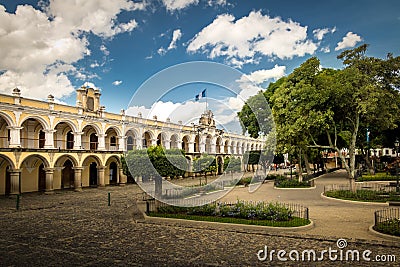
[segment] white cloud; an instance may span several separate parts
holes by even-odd
[[[362,38],[358,35],[352,32],[348,32],[345,37],[343,37],[342,41],[338,43],[336,49],[335,47],[335,51],[336,51],[347,48],[351,48],[355,46],[358,42],[362,41]]]
[[[105,1],[89,0],[78,0],[72,1],[52,0],[48,2],[44,0],[40,5],[44,11],[39,10],[29,5],[18,5],[14,14],[7,12],[4,6],[0,5],[0,70],[4,70],[0,75],[0,91],[9,93],[15,87],[20,88],[23,95],[28,97],[45,98],[51,93],[58,98],[71,94],[74,90],[69,79],[68,75],[83,79],[92,75],[84,74],[85,70],[78,70],[72,65],[92,53],[88,48],[89,43],[85,35],[91,32],[98,36],[110,38],[119,33],[132,31],[138,25],[134,20],[121,24],[117,22],[117,15],[121,12],[146,8],[144,2],[136,3],[126,0]],[[106,47],[102,45],[101,49],[106,56],[109,52]],[[90,67],[96,67],[96,63]]]
[[[199,2],[199,0],[162,0],[163,3],[167,10],[171,12],[183,9],[191,5],[197,5]]]
[[[121,80],[117,80],[112,83],[112,84],[116,86],[118,86],[123,83],[122,82]]]
[[[257,56],[264,55],[272,58],[277,57],[281,59],[290,59],[296,56],[303,56],[306,54],[313,54],[316,50],[318,45],[307,38],[307,26],[301,26],[299,23],[291,21],[284,21],[279,17],[273,18],[267,15],[263,15],[260,11],[251,11],[249,15],[236,20],[233,15],[226,14],[220,15],[210,24],[204,28],[188,43],[187,52],[192,53],[200,52],[208,54],[208,58],[225,57],[230,64],[240,67],[243,62],[256,60]]]
[[[328,28],[318,29],[313,30],[314,37],[318,40],[321,41],[326,34],[328,33],[332,33],[336,32],[336,27],[335,27],[331,29]]]
[[[208,5],[211,6],[220,5],[218,6],[223,6],[227,5],[227,0],[208,0]]]
[[[158,54],[162,56],[166,54],[167,50],[165,48],[161,47],[160,47],[157,51]]]
[[[240,82],[245,82],[250,80],[252,82],[256,84],[260,84],[270,79],[272,79],[276,80],[284,76],[285,76],[286,66],[281,66],[275,65],[273,69],[264,69],[258,70],[253,72],[248,75],[243,75],[239,81]]]
[[[177,29],[173,31],[173,34],[172,39],[167,49],[168,50],[174,49],[176,48],[176,44],[178,40],[182,37],[182,33],[180,29]]]
[[[324,47],[323,48],[322,46],[321,51],[325,53],[329,53],[330,51],[330,47],[328,46]]]

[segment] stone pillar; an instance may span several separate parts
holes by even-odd
[[[227,154],[232,154],[232,146],[231,145],[227,145]]]
[[[22,127],[18,127],[10,126],[6,128],[10,130],[10,137],[9,148],[12,148],[21,147],[20,130],[24,128]]]
[[[216,154],[216,144],[212,143],[211,144],[210,154]]]
[[[105,166],[99,166],[97,167],[98,173],[98,184],[99,186],[104,187],[105,185],[104,175],[105,171]]]
[[[80,150],[84,149],[82,147],[82,135],[85,133],[81,132],[73,132],[74,138],[74,145],[73,149],[76,150]]]
[[[189,147],[188,152],[189,153],[194,153],[195,142],[188,142],[188,149]]]
[[[136,148],[138,149],[142,149],[142,148],[143,142],[142,144],[143,140],[142,138],[136,138]]]
[[[46,187],[45,192],[46,194],[50,194],[54,192],[53,184],[54,168],[45,168],[46,178]]]
[[[98,149],[96,150],[106,150],[105,145],[105,140],[106,134],[98,134]]]
[[[157,139],[152,139],[150,140],[151,142],[150,146],[156,146],[157,144]]]
[[[125,151],[126,149],[126,142],[127,136],[118,136],[118,143],[119,147],[118,150],[121,151]]]
[[[161,143],[164,143],[162,144],[165,149],[170,149],[171,145],[170,147],[170,141],[169,140],[165,140]]]
[[[11,195],[15,195],[20,194],[20,176],[21,170],[19,169],[12,169],[14,170],[10,170],[10,193]]]
[[[123,173],[123,169],[121,166],[119,169],[119,184],[121,185],[125,185],[127,182],[127,176]]]
[[[77,191],[82,191],[82,175],[83,167],[73,167],[74,173],[74,190]]]
[[[206,151],[206,144],[203,140],[202,142],[201,140],[199,148],[200,152],[201,153],[205,153]]]
[[[45,131],[44,129],[45,135],[45,143],[44,148],[47,149],[54,149],[54,134],[56,131],[57,130],[46,129]]]

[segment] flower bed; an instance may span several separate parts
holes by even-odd
[[[301,226],[309,224],[310,222],[308,218],[308,209],[298,205],[291,205],[276,203],[252,202],[238,201],[235,203],[214,203],[196,207],[180,207],[164,205],[157,208],[156,210],[147,214],[151,216],[195,220],[230,223],[271,226],[290,227]]]
[[[386,192],[370,190],[356,190],[356,192],[353,192],[349,190],[336,190],[334,191],[329,191],[325,192],[325,195],[329,197],[337,198],[341,199],[357,201],[374,202],[399,201],[400,201],[400,194],[396,194],[396,192]]]

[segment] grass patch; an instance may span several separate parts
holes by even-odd
[[[382,222],[377,225],[376,225],[372,228],[377,231],[382,233],[400,237],[400,218],[398,219],[392,219],[385,222]]]
[[[230,223],[239,224],[256,225],[278,227],[295,227],[307,225],[310,223],[310,220],[305,219],[296,217],[292,217],[292,219],[288,221],[280,221],[258,220],[254,220],[237,218],[225,217],[210,216],[194,215],[182,214],[160,213],[150,212],[149,216],[180,219],[200,221],[207,221],[211,222]]]
[[[276,178],[274,183],[275,187],[280,188],[310,188],[311,186],[311,185],[309,181],[304,181],[300,182],[296,179],[292,179],[284,177],[285,176],[281,176]]]
[[[396,192],[384,192],[369,190],[358,190],[355,192],[353,192],[349,190],[339,190],[335,191],[329,191],[325,192],[325,195],[329,197],[347,200],[359,201],[372,202],[377,202],[396,201],[400,201],[400,194],[396,194]]]
[[[385,173],[377,173],[374,175],[364,175],[361,177],[359,177],[358,176],[357,181],[361,182],[374,181],[396,181],[396,176],[389,175]]]
[[[154,210],[149,212],[150,216],[185,219],[190,220],[195,220],[216,222],[271,226],[290,227],[306,225],[310,222],[308,219],[308,209],[300,205],[292,204],[271,203],[257,202],[238,201],[234,203],[212,203],[201,206],[191,207],[183,207],[167,205],[161,205]]]

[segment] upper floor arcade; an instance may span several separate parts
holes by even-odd
[[[155,119],[146,119],[141,117],[127,116],[123,110],[118,114],[105,112],[105,107],[100,105],[100,92],[90,88],[79,88],[77,92],[77,107],[59,104],[54,102],[54,98],[50,95],[46,101],[22,98],[18,89],[14,89],[13,95],[0,95],[0,149],[34,149],[100,151],[126,151],[143,148],[155,145],[161,145],[167,149],[172,148],[183,149],[186,153],[231,154],[240,155],[249,150],[258,150],[263,148],[264,140],[226,132],[215,127],[211,111],[205,112],[199,120],[199,124],[184,125],[180,123],[172,123],[169,119],[165,122]]]

